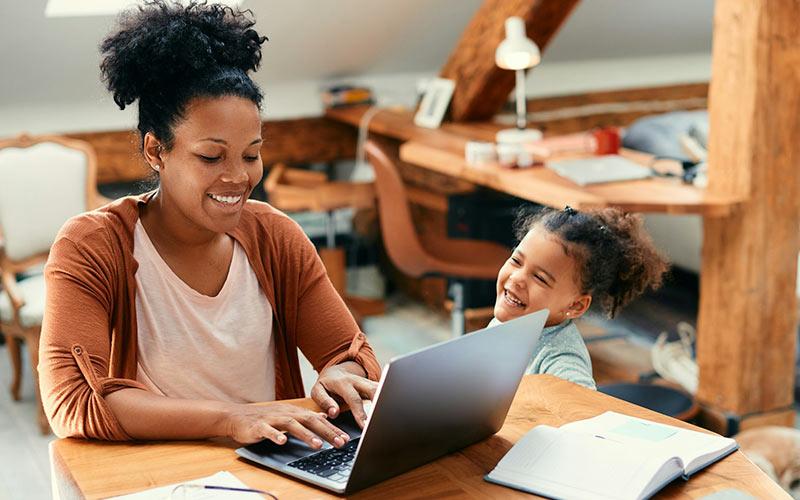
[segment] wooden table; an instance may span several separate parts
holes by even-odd
[[[230,471],[249,486],[269,491],[283,499],[338,498],[326,492],[250,464],[234,455],[235,443],[218,441],[115,443],[67,439],[53,441],[50,448],[54,498],[101,498],[203,477],[222,470]],[[483,477],[524,433],[539,424],[558,426],[572,421],[591,417],[610,410],[687,428],[699,429],[690,425],[548,375],[529,375],[524,378],[502,429],[495,435],[481,442],[355,494],[352,498],[533,498],[527,494],[485,482]],[[663,498],[697,498],[728,488],[735,488],[749,493],[757,498],[789,498],[782,490],[739,451],[699,473],[688,482],[678,481],[661,492]],[[300,405],[313,407],[311,400],[296,400]]]

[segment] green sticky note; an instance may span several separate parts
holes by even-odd
[[[655,442],[661,441],[668,438],[678,432],[678,429],[665,426],[654,423],[631,420],[609,431],[627,437]]]

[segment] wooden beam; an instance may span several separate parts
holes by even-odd
[[[527,99],[527,112],[532,113],[551,111],[562,111],[566,108],[582,108],[594,106],[617,104],[652,103],[674,101],[681,101],[692,102],[698,100],[706,100],[710,85],[706,82],[699,83],[692,83],[631,88],[616,90],[601,90],[576,94],[531,98]],[[513,103],[508,102],[504,109],[512,114],[515,110]],[[695,109],[695,104],[690,104],[686,109]]]
[[[708,83],[685,84],[603,91],[529,99],[527,104],[529,125],[549,135],[558,135],[572,133],[600,127],[617,126],[622,127],[627,126],[642,117],[674,111],[698,110],[707,108]],[[509,127],[515,123],[513,104],[509,102],[504,109],[504,115],[496,117]]]
[[[511,16],[521,17],[525,22],[527,35],[543,50],[578,3],[578,0],[485,0],[473,17],[440,73],[441,77],[455,80],[456,85],[451,104],[451,118],[456,122],[488,119],[502,108],[515,84],[514,72],[497,67],[494,58],[495,49],[505,36],[505,20]]]
[[[705,219],[702,276],[697,349],[700,377],[698,397],[703,403],[724,412],[751,416],[787,408],[793,403],[794,371],[797,323],[795,287],[800,228],[800,122],[800,54],[800,3],[777,0],[722,0],[715,3],[712,75],[710,95],[709,193],[746,198],[738,213],[725,218]]]

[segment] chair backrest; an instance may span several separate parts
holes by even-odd
[[[0,229],[4,242],[5,258],[13,262],[23,261],[34,256],[47,253],[62,225],[71,217],[85,211],[94,204],[96,176],[96,157],[91,145],[82,141],[55,136],[44,136],[34,137],[22,135],[15,138],[0,141]]]
[[[381,146],[372,139],[365,143],[365,153],[375,172],[375,185],[377,196],[379,217],[382,236],[387,253],[394,264],[404,273],[413,277],[419,277],[434,270],[429,265],[430,258],[422,245],[416,232],[411,214],[407,192],[395,164]]]

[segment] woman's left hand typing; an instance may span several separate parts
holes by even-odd
[[[360,365],[352,361],[348,361],[343,363],[326,368],[321,372],[317,381],[311,389],[311,397],[329,417],[333,418],[339,415],[340,409],[337,399],[341,401],[349,407],[360,427],[364,427],[367,417],[363,403],[364,398],[371,401],[379,384],[366,378],[366,373]]]

